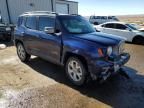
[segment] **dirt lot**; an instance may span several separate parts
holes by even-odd
[[[125,22],[131,23],[135,23],[142,26],[143,28],[144,26],[144,15],[126,15],[124,16],[117,16],[119,20],[120,18],[120,21]]]
[[[15,108],[60,108],[104,108],[108,107],[121,108],[134,108],[136,107],[143,108],[144,104],[144,56],[143,58],[144,52],[144,46],[135,45],[129,44],[126,45],[126,49],[131,55],[131,59],[125,68],[131,79],[126,79],[125,77],[118,75],[110,79],[104,84],[99,84],[95,82],[91,82],[84,87],[75,87],[68,81],[62,68],[34,56],[29,63],[25,64],[20,62],[16,54],[15,47],[11,46],[11,44],[5,43],[9,46],[6,49],[0,50],[0,108],[6,108],[4,107]]]

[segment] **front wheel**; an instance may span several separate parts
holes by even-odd
[[[26,51],[22,43],[18,43],[17,46],[17,54],[21,61],[24,62],[25,62],[29,61],[30,57],[30,56]]]
[[[74,57],[71,57],[67,60],[65,68],[66,72],[66,73],[68,77],[71,81],[72,83],[78,86],[80,86],[84,85],[86,81],[86,76],[87,78],[86,73],[87,73],[86,69],[83,64],[79,59]]]
[[[136,37],[133,39],[133,43],[136,44],[144,45],[144,37],[142,37],[138,36],[140,37]]]

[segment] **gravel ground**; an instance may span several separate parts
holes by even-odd
[[[88,83],[85,87],[75,87],[68,81],[62,68],[36,57],[32,57],[31,61],[27,64],[21,63],[16,54],[15,48],[9,43],[5,43],[9,46],[5,49],[1,49],[0,52],[0,108],[58,108],[105,108],[109,107],[122,108],[133,108],[137,107],[139,108],[143,108],[144,104],[144,57],[143,59],[144,51],[144,46],[128,44],[126,45],[126,49],[131,55],[131,59],[126,66],[125,69],[130,77],[130,79],[126,79],[125,77],[118,75],[115,76],[103,84],[99,84],[96,82],[92,82]]]

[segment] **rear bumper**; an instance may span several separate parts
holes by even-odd
[[[90,71],[92,79],[95,80],[98,78],[104,78],[105,80],[110,76],[113,74],[118,73],[118,72],[124,65],[125,64],[129,61],[130,57],[131,56],[127,53],[123,53],[125,54],[120,55],[119,60],[109,61],[111,60],[98,60],[94,61],[92,66],[90,67]]]

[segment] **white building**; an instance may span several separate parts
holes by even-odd
[[[61,0],[0,0],[0,13],[4,21],[10,23],[14,23],[14,25],[17,21],[18,16],[23,13],[29,11],[51,11],[59,13],[68,14],[78,14],[78,2],[73,1]]]

